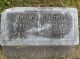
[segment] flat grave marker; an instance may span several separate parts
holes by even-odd
[[[42,7],[43,8],[37,7],[26,7],[28,8],[24,7],[17,7],[15,8],[11,8],[6,10],[2,13],[1,28],[2,36],[2,40],[3,44],[2,45],[10,46],[14,45],[12,46],[19,45],[30,45],[37,46],[41,45],[39,46],[46,45],[77,45],[79,42],[78,24],[78,20],[77,9],[75,8],[53,8],[47,7],[49,8],[45,7],[44,8]]]
[[[78,13],[76,8],[71,8],[55,7],[14,7],[16,8],[11,8],[4,10],[3,14],[2,12],[1,21],[1,38],[0,42],[3,47],[4,52],[8,57],[8,59],[13,59],[15,55],[19,56],[22,59],[22,58],[27,59],[35,59],[48,58],[53,56],[54,55],[66,55],[72,53],[74,49],[74,45],[78,45],[79,43],[79,39],[78,22]],[[23,48],[22,47],[18,48],[15,47],[18,46],[27,46]]]

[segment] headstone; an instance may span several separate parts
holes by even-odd
[[[2,13],[1,20],[1,45],[5,47],[3,48],[7,47],[12,49],[17,52],[17,49],[14,47],[9,47],[12,46],[29,46],[29,47],[25,49],[27,50],[23,49],[22,51],[24,50],[24,52],[27,51],[27,52],[22,55],[30,54],[28,55],[31,56],[32,56],[32,53],[33,53],[33,57],[34,55],[37,56],[35,55],[42,56],[40,55],[44,56],[43,53],[44,55],[43,51],[45,51],[44,49],[46,49],[50,51],[55,50],[55,48],[53,49],[53,46],[68,46],[67,48],[70,49],[68,48],[72,49],[69,46],[78,45],[79,41],[78,23],[78,16],[77,9],[75,8],[62,8],[54,7],[56,8],[52,7],[16,7],[14,8],[7,9]],[[46,56],[49,55],[49,56],[54,54],[52,53],[50,53],[47,51],[45,52]],[[63,47],[59,47],[57,47],[62,49],[60,50],[56,50],[58,51],[62,51],[63,48],[66,51],[64,47],[62,48]],[[8,51],[8,49],[3,49],[6,51]],[[39,52],[38,54],[37,55],[36,51]],[[20,55],[19,51],[18,49],[18,52]],[[42,51],[42,52],[41,54],[40,52]],[[11,55],[11,54],[12,53],[8,54]],[[38,48],[41,47],[43,48]],[[52,48],[50,48],[51,46]],[[21,51],[21,49],[19,50]],[[71,49],[70,51],[72,51]],[[31,50],[32,52],[30,52]],[[36,46],[38,47],[35,47]],[[14,52],[13,53],[14,55]]]
[[[28,7],[28,8],[23,7],[21,8],[13,8],[5,10],[2,14],[1,27],[2,36],[2,40],[3,44],[1,44],[5,46],[9,45],[7,46],[22,45],[34,45],[32,46],[36,45],[38,46],[39,45],[77,45],[79,42],[78,27],[78,22],[77,9],[73,8],[32,8]]]

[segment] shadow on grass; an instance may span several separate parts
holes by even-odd
[[[3,48],[0,44],[0,50],[3,50]]]

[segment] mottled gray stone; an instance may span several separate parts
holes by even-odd
[[[1,22],[1,38],[0,42],[3,47],[3,50],[5,54],[8,58],[9,59],[13,59],[17,58],[22,59],[48,59],[54,56],[70,56],[73,52],[75,48],[74,48],[75,46],[73,45],[77,45],[79,42],[78,25],[78,20],[77,9],[75,8],[57,8],[47,7],[49,8],[44,7],[40,8],[42,7],[17,7],[15,8],[11,8],[6,10],[2,13]],[[15,47],[17,46],[23,46],[21,47]]]
[[[36,12],[32,11],[34,12],[28,12],[24,13],[26,12],[20,13],[9,13],[7,14],[8,26],[9,34],[8,32],[9,37],[8,37],[10,41],[12,38],[15,39],[19,37],[20,38],[26,38],[26,35],[28,38],[28,35],[32,35],[41,37],[54,38],[52,39],[56,38],[54,39],[58,38],[62,38],[70,32],[71,32],[73,20],[72,22],[72,16],[68,13],[63,14],[59,12],[52,13],[50,12],[39,12],[41,17],[40,16],[40,20],[39,18],[37,10]],[[16,18],[17,16],[17,20]]]
[[[22,8],[17,7],[16,8],[12,8],[5,10],[2,14],[1,26],[2,36],[1,34],[2,39],[1,42],[2,40],[2,45],[10,46],[23,45],[31,45],[36,46],[34,45],[38,46],[41,45],[39,46],[44,45],[77,45],[79,42],[78,26],[78,20],[77,9],[75,8],[48,8],[44,7],[46,8],[32,7],[34,8],[26,7],[28,8],[24,7],[20,7]]]

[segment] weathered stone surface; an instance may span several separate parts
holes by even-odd
[[[79,42],[78,25],[78,20],[77,9],[75,8],[49,8],[43,7],[45,8],[32,7],[34,8],[26,7],[28,8],[24,7],[20,7],[22,8],[16,7],[18,8],[12,8],[5,10],[2,14],[1,26],[2,36],[2,45],[7,46],[25,45],[41,46],[42,45],[77,45]]]
[[[16,8],[11,8],[6,10],[2,13],[1,26],[1,40],[0,42],[3,47],[3,50],[5,54],[8,58],[9,59],[16,59],[14,58],[19,59],[49,59],[54,56],[70,56],[74,50],[74,47],[76,46],[60,46],[63,45],[77,45],[79,41],[78,32],[78,23],[77,10],[74,8],[45,8],[47,7],[43,8],[33,7],[34,8],[29,7],[25,8],[27,7],[18,7]],[[17,46],[23,46],[21,47],[15,47]],[[25,44],[25,48],[24,46]],[[58,46],[55,46],[56,45]]]
[[[38,12],[33,12],[35,11],[31,12],[28,12],[24,13],[26,12],[20,13],[9,13],[7,14],[8,26],[7,25],[8,29],[9,33],[8,32],[9,37],[8,37],[10,41],[14,39],[14,40],[18,38],[18,37],[21,38],[25,38],[28,39],[26,38],[32,35],[33,36],[39,37],[43,37],[52,38],[53,41],[54,37],[56,39],[62,38],[70,32],[71,32],[72,25],[73,21],[72,20],[72,16],[71,15],[67,13],[63,14],[59,12],[52,13],[50,12],[39,12],[40,14],[40,16],[38,16]]]

